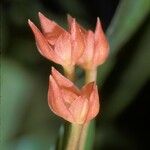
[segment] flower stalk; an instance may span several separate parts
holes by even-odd
[[[95,69],[89,69],[85,70],[85,82],[86,84],[94,81],[96,82],[97,74],[97,68],[93,68]]]
[[[67,135],[67,141],[63,141],[66,142],[65,146],[65,150],[85,150],[86,148],[88,138],[93,139],[94,139],[95,123],[95,121],[93,120],[89,122],[82,125],[74,124],[65,124],[66,127],[64,127],[68,129],[64,131],[69,133],[64,133],[64,135]],[[90,83],[88,82],[96,81],[97,71],[97,69],[93,69],[89,70],[88,68],[85,73],[85,83]],[[72,80],[74,79],[74,71],[73,69],[71,70],[68,69],[67,71],[65,68],[65,73],[66,77],[67,77]],[[93,141],[90,141],[90,146],[88,147],[92,147],[93,145]],[[91,133],[90,129],[91,131],[92,129],[92,135]],[[64,140],[66,140],[65,138]]]
[[[67,66],[69,67],[64,67],[64,71],[65,75],[69,80],[74,81],[75,77],[75,66]]]
[[[77,150],[79,145],[79,141],[82,129],[82,125],[75,124],[71,123],[72,124],[64,124],[65,127],[63,128],[68,129],[63,131],[68,133],[64,133],[64,135],[67,135],[67,141],[64,141],[63,144],[65,146],[63,146],[65,150]],[[66,77],[72,81],[74,81],[75,75],[75,67],[73,66],[69,67],[64,67],[64,72]],[[64,138],[63,136],[63,140],[65,140]]]
[[[62,142],[63,140],[62,149],[67,150],[78,150],[80,146],[79,147],[80,138],[82,131],[83,125],[76,124],[70,123],[72,124],[65,123],[64,126],[65,130],[64,131],[64,136],[63,135],[62,139],[63,137]],[[72,81],[74,81],[75,77],[75,67],[73,66],[71,67],[64,67],[64,72],[66,77]],[[65,134],[67,137],[67,139],[65,139],[65,136],[64,138]]]
[[[67,145],[66,143],[66,147],[65,150],[78,150],[80,146],[80,138],[82,131],[83,125],[73,124],[71,124],[70,127],[69,135]]]
[[[80,139],[80,145],[79,150],[84,150],[86,145],[88,144],[86,144],[88,137],[91,138],[89,139],[94,139],[95,134],[94,136],[94,134],[90,134],[90,131],[88,130],[93,130],[93,133],[96,133],[94,132],[95,130],[95,121],[93,120],[89,122],[85,124],[84,124]],[[90,83],[88,82],[96,81],[97,75],[97,69],[90,69],[92,70],[87,69],[86,71],[85,69],[85,83]],[[92,148],[93,144],[91,140],[91,145],[90,145]],[[91,137],[88,136],[93,136]],[[91,129],[90,127],[91,125]]]
[[[59,136],[59,140],[57,145],[57,149],[62,150],[86,150],[92,149],[92,147],[94,136],[91,131],[95,130],[94,122],[93,118],[95,118],[99,111],[100,107],[99,101],[98,90],[96,83],[97,69],[98,66],[104,63],[108,56],[109,52],[109,44],[105,35],[102,29],[101,23],[99,18],[97,18],[96,28],[94,32],[90,30],[86,30],[76,22],[75,18],[68,16],[68,23],[69,27],[67,31],[64,29],[55,22],[49,19],[39,12],[39,18],[41,26],[42,31],[38,29],[34,23],[29,19],[28,23],[35,37],[37,47],[40,54],[49,60],[61,65],[63,67],[65,76],[60,73],[53,67],[51,74],[49,78],[48,99],[48,104],[52,112],[58,116],[71,123],[65,123],[63,133]],[[85,70],[85,85],[80,89],[74,84],[75,76],[75,66],[77,65]]]

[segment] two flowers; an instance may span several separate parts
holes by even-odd
[[[99,18],[98,17],[95,32],[93,32],[90,30],[87,31],[77,23],[75,19],[70,16],[68,18],[69,30],[67,31],[60,27],[59,25],[45,17],[43,14],[39,13],[39,17],[42,29],[42,33],[29,19],[29,24],[35,36],[36,43],[38,50],[43,56],[52,61],[63,66],[64,70],[68,70],[72,68],[77,64],[78,65],[85,70],[96,70],[97,66],[102,64],[107,59],[109,51],[109,45],[101,26]],[[94,118],[98,114],[99,110],[99,98],[98,94],[97,87],[94,82],[90,83],[86,85],[80,90],[68,79],[62,75],[57,71],[53,67],[52,71],[52,75],[50,75],[48,95],[48,102],[51,109],[56,115],[60,116],[66,120],[72,123],[82,124],[87,122]]]

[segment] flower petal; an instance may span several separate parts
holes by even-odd
[[[45,36],[51,45],[54,45],[57,39],[62,33],[66,32],[65,30],[53,21],[44,16],[43,14],[39,12],[39,17],[42,29]]]
[[[100,104],[99,99],[98,90],[96,84],[94,84],[92,89],[92,93],[90,94],[89,103],[89,107],[90,105],[88,112],[88,114],[86,120],[87,122],[94,118],[98,113],[100,108]]]
[[[62,97],[66,105],[69,107],[74,100],[79,96],[69,88],[62,88],[61,93],[62,93]]]
[[[78,95],[79,95],[79,89],[72,83],[74,82],[72,82],[61,74],[53,67],[52,68],[52,75],[56,81],[59,86],[64,88],[65,86],[66,90],[68,88],[73,92]]]
[[[70,31],[71,29],[71,25],[74,18],[70,15],[68,13],[67,17],[69,28]],[[76,23],[79,29],[80,27],[81,31],[82,32],[85,34],[88,32],[80,25],[76,22]]]
[[[85,49],[85,37],[84,33],[83,33],[81,28],[80,27],[77,23],[75,19],[74,18],[70,19],[72,20],[70,25],[71,27],[71,35],[72,51],[72,61],[73,59],[74,63],[76,63],[76,61],[80,58],[82,54],[84,49]]]
[[[84,68],[88,69],[89,68],[93,65],[93,61],[94,49],[94,33],[92,31],[88,31],[86,39],[86,44],[85,49],[80,59],[79,58],[79,63],[78,61],[79,65],[80,65]]]
[[[101,65],[103,62],[104,64],[104,62],[108,56],[109,52],[109,45],[108,40],[107,40],[105,35],[102,29],[102,28],[99,18],[97,18],[97,21],[95,33],[95,43],[94,58],[94,64],[99,65]]]
[[[35,36],[35,38],[37,46],[38,49],[41,54],[42,55],[48,59],[49,59],[57,63],[60,63],[59,59],[58,59],[53,50],[50,46],[45,38],[38,28],[34,25],[34,23],[29,20],[28,22],[30,27],[31,27],[32,30]]]
[[[82,97],[87,97],[85,98],[90,99],[90,96],[93,91],[93,87],[95,84],[95,82],[91,82],[87,84],[83,87],[82,86],[81,93]]]
[[[50,75],[49,83],[48,98],[48,102],[49,106],[54,113],[59,116],[67,120],[68,120],[69,117],[69,120],[73,120],[72,116],[68,110],[68,109],[63,100],[62,97],[60,89],[56,82],[54,78]]]
[[[74,123],[81,124],[85,123],[85,121],[87,114],[89,108],[87,107],[89,107],[88,102],[88,100],[87,99],[83,99],[80,95],[76,100],[73,101],[69,109],[70,113],[72,114],[75,121]]]
[[[71,49],[72,51],[71,46],[71,42],[70,35],[69,33],[65,33],[61,35],[57,40],[55,44],[54,49],[55,53],[63,60],[63,64],[66,65],[71,65]]]

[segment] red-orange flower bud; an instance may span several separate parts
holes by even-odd
[[[81,124],[88,122],[92,119],[98,114],[99,110],[99,99],[97,87],[95,83],[93,82],[90,83],[86,85],[80,90],[69,80],[62,75],[56,70],[53,67],[52,69],[52,75],[50,75],[49,83],[48,96],[48,102],[49,106],[54,113],[59,116],[72,123]]]
[[[99,65],[103,64],[107,58],[109,53],[109,44],[103,31],[102,28],[99,18],[97,18],[97,22],[96,26],[95,33],[90,30],[89,30],[84,34],[85,36],[85,48],[83,53],[81,57],[78,62],[78,63],[82,68],[87,69],[94,69]]]
[[[42,29],[42,33],[30,20],[28,22],[35,36],[37,47],[40,53],[45,57],[50,60],[62,65],[62,66],[67,67],[71,65],[75,65],[77,61],[82,54],[85,46],[84,43],[84,39],[82,31],[80,28],[80,26],[78,26],[75,19],[73,18],[72,17],[72,21],[69,22],[70,30],[68,31],[65,30],[53,21],[45,17],[43,14],[39,13],[39,17]]]

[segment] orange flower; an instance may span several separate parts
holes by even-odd
[[[80,90],[69,80],[62,75],[56,70],[53,67],[52,70],[52,75],[50,75],[49,83],[48,98],[48,102],[49,106],[54,113],[59,116],[72,123],[81,124],[88,122],[92,119],[98,114],[99,110],[99,99],[97,87],[94,82],[92,82],[86,85]]]
[[[85,48],[83,53],[81,57],[78,62],[78,63],[82,68],[87,69],[94,69],[99,65],[103,64],[107,58],[109,53],[109,44],[103,31],[102,28],[99,18],[97,18],[97,22],[96,26],[95,33],[90,30],[89,30],[84,34],[85,40]]]
[[[60,64],[64,67],[75,65],[77,61],[82,54],[84,49],[84,39],[83,35],[82,30],[77,24],[75,19],[73,17],[69,23],[70,29],[69,27],[69,31],[67,31],[65,30],[53,21],[46,18],[43,14],[39,13],[39,17],[42,29],[42,33],[30,20],[28,22],[35,36],[35,38],[37,46],[38,49],[41,54],[48,59],[55,62],[56,63]]]

